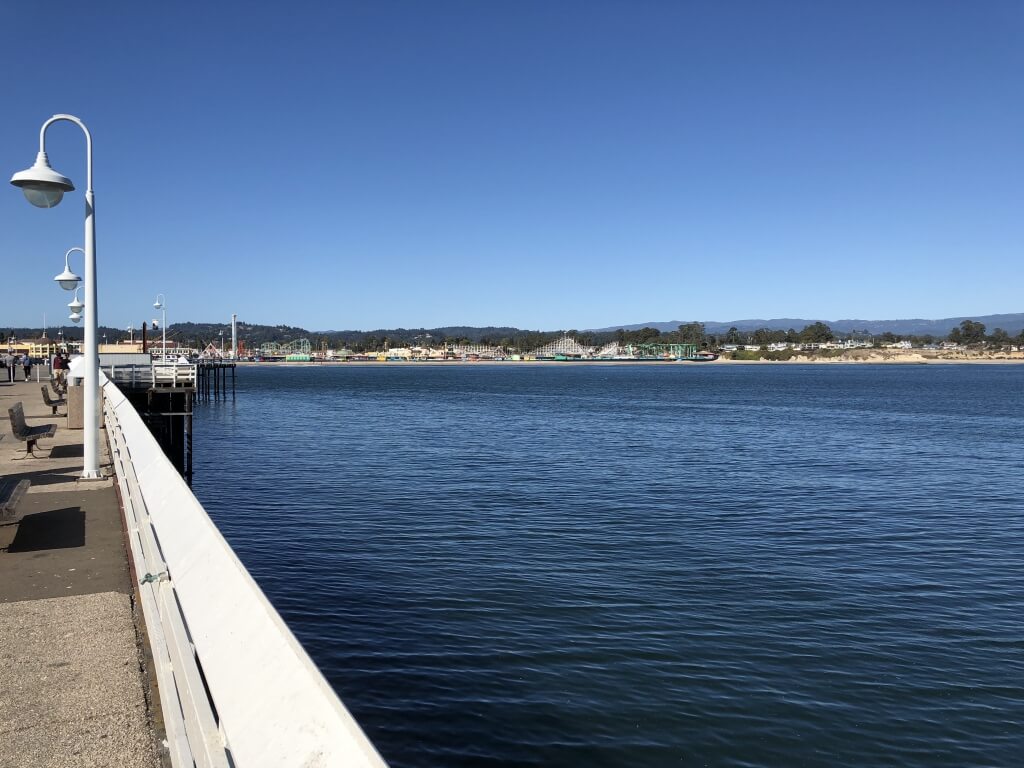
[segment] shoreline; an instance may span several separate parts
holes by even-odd
[[[567,361],[545,360],[481,360],[473,361],[451,360],[446,361],[434,360],[404,360],[302,361],[235,361],[238,366],[265,366],[302,368],[344,365],[367,366],[401,365],[405,366],[544,365],[577,365],[624,366],[647,365],[701,367],[721,365],[899,365],[1015,365],[1024,364],[1024,353],[1013,353],[1003,356],[976,356],[962,355],[946,357],[922,355],[918,353],[906,355],[891,353],[818,358],[814,357],[796,356],[787,360],[736,360],[723,358],[710,362],[639,360],[579,360]]]

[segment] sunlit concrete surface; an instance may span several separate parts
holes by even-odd
[[[0,604],[0,766],[156,766],[154,743],[149,727],[135,629],[131,617],[130,598],[121,592],[101,593]]]

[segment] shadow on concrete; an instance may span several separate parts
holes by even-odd
[[[50,457],[57,459],[72,458],[79,458],[83,457],[83,448],[82,444],[73,444],[69,445],[58,445],[53,447]]]
[[[25,467],[24,471],[5,475],[5,477],[16,482],[23,479],[28,479],[32,487],[47,486],[61,483],[68,484],[70,490],[74,488],[74,483],[79,473],[79,468],[53,468],[45,465],[45,460],[39,460],[38,464],[31,464],[29,460],[24,463],[30,466],[38,466],[42,465],[46,467],[34,470]]]
[[[7,551],[13,553],[82,547],[85,545],[85,512],[79,507],[68,507],[61,509],[53,510],[27,515],[21,519],[17,532]]]

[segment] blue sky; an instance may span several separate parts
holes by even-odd
[[[456,325],[510,325],[527,328],[588,328],[658,320],[728,320],[754,317],[863,318],[941,317],[1024,311],[1020,286],[1024,225],[1024,2],[568,2],[296,2],[285,3],[4,3],[0,8],[4,36],[0,168],[6,178],[34,162],[40,124],[58,111],[80,116],[94,133],[100,323],[122,328],[152,319],[156,293],[165,294],[169,321],[283,323],[315,330]],[[0,327],[66,323],[66,295],[52,283],[67,248],[82,244],[84,143],[78,128],[60,123],[47,134],[49,160],[80,187],[53,210],[34,209],[10,185],[0,196],[0,252],[5,288]]]

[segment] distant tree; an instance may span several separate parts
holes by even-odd
[[[799,340],[804,343],[822,343],[831,341],[835,338],[829,326],[819,321],[805,327],[801,332],[799,336]]]
[[[636,330],[623,331],[622,343],[631,343],[635,344],[650,343],[660,340],[661,333],[658,329],[650,327],[646,327]]]
[[[729,328],[726,334],[725,341],[728,344],[741,344],[741,337],[737,328],[734,326]]]
[[[1010,345],[1012,341],[1008,333],[1003,328],[996,328],[993,331],[988,340],[991,345],[1001,347]]]
[[[770,344],[782,342],[786,340],[786,333],[778,330],[772,330],[768,328],[761,328],[754,331],[751,337],[751,343],[762,347]]]
[[[970,320],[965,320],[960,323],[960,327],[950,332],[949,339],[952,341],[968,345],[973,344],[979,344],[985,341],[986,328],[983,323]]]
[[[792,327],[786,331],[785,336],[785,341],[788,343],[795,343],[799,342],[799,334]]]
[[[679,325],[676,334],[679,343],[701,345],[705,343],[705,327],[703,323],[695,322]]]

